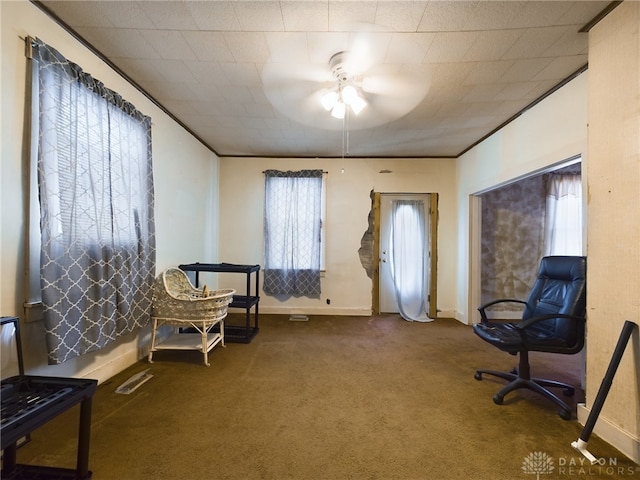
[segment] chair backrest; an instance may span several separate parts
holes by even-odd
[[[533,317],[558,313],[584,317],[586,313],[586,257],[578,256],[550,256],[542,258],[537,278],[531,291],[523,315],[523,320]],[[555,318],[537,323],[535,329],[541,333],[555,339],[561,339],[566,347],[580,350],[584,342],[585,322],[563,318]]]

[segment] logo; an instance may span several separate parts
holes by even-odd
[[[558,457],[555,465],[554,458],[542,451],[533,451],[524,458],[521,469],[524,474],[532,475],[536,475],[536,480],[540,480],[541,475],[549,475],[553,474],[553,478],[586,478],[592,476],[598,476],[599,479],[602,475],[621,477],[626,476],[636,478],[640,478],[640,466],[625,461],[621,462],[615,457],[605,458],[599,457],[593,465],[588,459],[581,456],[577,457]]]
[[[540,475],[551,474],[555,468],[553,460],[549,455],[544,452],[531,452],[523,461],[522,469],[525,474],[536,474],[536,480],[540,480]]]

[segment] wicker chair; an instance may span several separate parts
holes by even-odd
[[[148,362],[153,363],[153,353],[158,350],[167,349],[190,350],[198,350],[203,353],[205,366],[209,366],[208,357],[208,352],[219,343],[224,347],[224,319],[227,315],[227,308],[233,297],[235,290],[231,289],[221,289],[208,291],[206,286],[202,289],[196,289],[191,283],[186,273],[178,268],[171,267],[157,277],[154,284],[152,302],[152,333],[151,346],[148,356]],[[164,325],[170,325],[176,328],[174,334],[162,342],[156,343],[158,328]],[[189,333],[181,333],[180,329],[188,329]],[[220,328],[213,329],[217,324]]]

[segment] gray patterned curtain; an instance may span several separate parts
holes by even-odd
[[[41,249],[40,276],[45,329],[50,364],[58,364],[80,355],[103,348],[121,335],[132,332],[146,325],[150,314],[152,285],[155,274],[155,232],[153,211],[154,201],[151,148],[151,119],[137,111],[133,105],[67,60],[58,51],[38,40],[34,40],[32,80],[38,84],[39,134],[37,166],[40,205]]]
[[[285,171],[268,170],[265,173],[265,210],[264,227],[265,249],[264,288],[265,293],[272,295],[317,297],[321,292],[320,279],[321,241],[322,179],[323,172],[319,170]]]

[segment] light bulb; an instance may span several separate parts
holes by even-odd
[[[331,114],[334,118],[343,119],[345,115],[345,104],[341,102],[337,102],[333,108],[331,112]]]
[[[350,106],[355,115],[357,115],[367,106],[367,102],[361,97],[360,96],[356,96],[354,100],[350,103]]]
[[[339,98],[339,94],[335,91],[329,91],[321,97],[321,103],[323,107],[326,111],[330,111],[335,105]]]
[[[346,85],[342,90],[342,99],[345,104],[350,105],[356,98],[360,98],[358,96],[357,90],[351,85]]]

